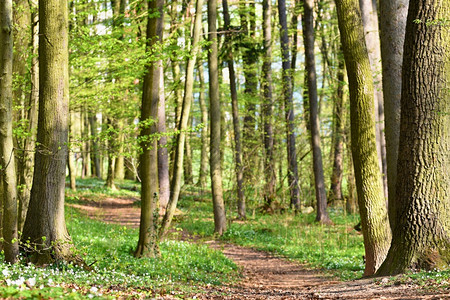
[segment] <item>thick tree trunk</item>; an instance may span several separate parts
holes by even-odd
[[[222,235],[226,229],[226,219],[222,183],[221,157],[220,153],[221,135],[221,105],[219,95],[218,51],[217,32],[217,0],[208,0],[208,40],[211,44],[208,54],[209,76],[210,113],[210,171],[212,191],[215,229],[215,233]]]
[[[447,27],[450,16],[450,0],[439,1],[421,0],[410,2],[406,28],[402,80],[400,138],[398,162],[398,173],[402,175],[402,180],[397,180],[396,191],[396,219],[391,247],[385,261],[378,272],[379,275],[391,275],[403,272],[410,268],[430,270],[448,268],[450,261],[449,218],[450,168],[449,154],[450,150],[450,89],[450,32]]]
[[[17,202],[16,167],[13,141],[12,122],[13,78],[12,74],[13,66],[13,40],[12,7],[12,0],[4,0],[0,5],[0,161],[2,176],[0,175],[2,188],[3,218],[2,222],[3,242],[5,261],[9,263],[15,263],[19,252],[19,248],[17,240],[18,235],[17,228]]]
[[[263,100],[262,110],[264,125],[264,141],[265,153],[264,162],[265,184],[264,196],[265,204],[270,207],[271,203],[276,199],[276,175],[274,153],[274,140],[273,117],[273,102],[272,69],[272,19],[272,3],[268,0],[263,0],[263,19],[264,57],[262,70],[263,74],[263,78],[262,83],[264,99]]]
[[[134,253],[135,257],[154,257],[159,255],[159,246],[157,237],[159,210],[158,149],[158,144],[156,135],[158,134],[158,118],[160,95],[161,97],[160,88],[162,79],[162,61],[158,60],[151,63],[147,66],[147,72],[144,79],[144,85],[142,98],[141,115],[141,130],[140,135],[142,138],[141,146],[142,150],[140,161],[141,193],[141,210],[139,236],[137,247]],[[148,1],[147,43],[146,48],[146,53],[158,56],[161,53],[153,53],[153,48],[156,43],[162,42],[163,32],[164,4],[164,0]],[[155,11],[160,14],[155,16]]]
[[[74,259],[71,240],[66,228],[64,213],[64,195],[68,134],[69,77],[68,72],[68,1],[54,0],[39,0],[39,24],[40,28],[39,41],[39,60],[40,66],[39,73],[39,113],[35,162],[35,169],[30,202],[23,230],[22,239],[25,249],[32,262],[39,264],[47,264],[53,261]]]
[[[283,96],[285,108],[286,132],[287,147],[288,167],[288,180],[290,192],[290,199],[291,205],[297,209],[300,205],[298,182],[298,170],[296,152],[294,116],[292,93],[292,81],[290,65],[289,44],[286,10],[286,5],[285,0],[278,0],[278,7],[280,26],[280,38],[282,54],[283,82]]]
[[[385,258],[388,250],[391,237],[378,160],[375,133],[373,86],[373,80],[368,56],[364,38],[364,33],[357,0],[336,0],[339,27],[341,34],[341,38],[348,75],[350,94],[351,128],[351,143],[356,182],[363,234],[364,238],[366,265],[364,275],[373,275]]]
[[[304,0],[303,3],[304,12],[303,19],[303,37],[305,48],[305,59],[307,78],[310,115],[311,143],[313,152],[313,164],[315,188],[317,209],[316,221],[325,224],[330,224],[332,223],[328,215],[327,208],[327,203],[324,178],[320,136],[320,127],[319,120],[317,88],[314,49],[314,31],[313,16],[314,0]]]
[[[241,136],[239,116],[238,96],[237,95],[236,79],[232,49],[233,49],[232,41],[230,38],[230,33],[227,32],[225,42],[229,48],[226,60],[228,66],[230,85],[230,90],[233,122],[234,138],[235,169],[236,176],[237,190],[238,218],[242,219],[246,219],[246,212],[245,197],[243,187],[243,182],[244,176],[243,172],[242,153]],[[222,0],[225,31],[230,30],[230,18],[227,0]]]
[[[379,0],[380,16],[380,33],[381,43],[383,91],[384,95],[385,121],[386,152],[387,168],[388,194],[389,217],[391,229],[395,228],[396,205],[395,198],[396,193],[395,190],[397,178],[397,164],[400,130],[400,113],[402,70],[403,47],[404,43],[407,13],[408,9],[408,0]]]
[[[180,195],[182,177],[184,162],[184,153],[188,124],[190,117],[191,106],[193,101],[194,69],[199,49],[198,43],[200,39],[202,10],[203,0],[197,0],[194,30],[192,35],[191,52],[190,50],[191,55],[187,62],[186,73],[185,88],[183,102],[178,129],[179,135],[178,133],[175,154],[175,159],[173,163],[173,174],[170,191],[170,196],[166,212],[164,216],[159,234],[159,240],[163,239],[165,236],[171,223]]]

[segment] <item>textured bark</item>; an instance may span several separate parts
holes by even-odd
[[[159,255],[158,233],[159,201],[158,158],[158,144],[156,135],[158,132],[158,118],[160,94],[162,60],[157,60],[147,65],[147,72],[145,75],[141,111],[141,120],[142,124],[140,135],[142,138],[141,146],[142,150],[140,161],[141,193],[141,211],[138,243],[134,255],[137,257],[154,257]],[[161,53],[153,53],[154,45],[162,41],[164,10],[163,12],[164,0],[148,1],[147,40],[146,53],[157,56]]]
[[[199,176],[198,183],[202,190],[206,188],[207,182],[208,166],[209,162],[208,153],[208,110],[207,105],[205,99],[205,93],[203,92],[205,89],[205,85],[203,76],[204,72],[203,65],[201,61],[198,65],[198,72],[200,93],[199,94],[199,102],[201,113],[201,121],[204,126],[201,132],[201,155]]]
[[[303,3],[304,13],[302,21],[303,21],[303,37],[305,48],[305,60],[308,88],[308,94],[310,115],[311,142],[313,153],[313,163],[315,190],[317,209],[316,221],[325,224],[330,224],[332,223],[328,215],[327,208],[327,203],[324,178],[320,136],[320,130],[318,106],[317,84],[315,67],[314,44],[314,27],[313,18],[314,0],[304,0]]]
[[[339,27],[341,34],[341,38],[348,75],[350,94],[351,138],[351,144],[360,213],[364,239],[366,263],[364,275],[373,275],[385,258],[388,250],[391,237],[380,172],[376,144],[375,131],[373,87],[373,82],[368,55],[364,38],[364,33],[357,0],[336,0]]]
[[[39,0],[39,24],[40,28],[39,39],[39,112],[34,175],[29,208],[23,229],[22,240],[25,250],[31,261],[37,264],[47,264],[52,261],[67,260],[73,260],[75,257],[72,250],[71,239],[66,228],[64,213],[64,195],[68,134],[69,77],[68,72],[68,1],[56,0]]]
[[[291,206],[298,208],[300,204],[298,184],[298,171],[295,141],[294,117],[292,93],[292,81],[290,64],[289,43],[286,10],[286,4],[285,0],[278,0],[278,7],[280,27],[280,38],[282,54],[283,82],[283,97],[285,108],[286,132],[287,147],[288,167],[288,180],[290,192],[290,198]]]
[[[450,51],[448,23],[450,19],[450,1],[415,0],[410,2],[406,26],[402,79],[400,137],[398,164],[398,174],[402,174],[401,180],[397,180],[396,191],[396,219],[391,247],[386,259],[377,274],[386,275],[401,273],[410,268],[419,269],[438,269],[447,268],[450,261],[449,219],[450,165],[449,157],[450,149],[450,114]]]
[[[408,8],[408,0],[379,0],[380,16],[380,33],[381,43],[383,91],[384,95],[386,152],[387,168],[388,194],[389,217],[391,229],[395,226],[396,205],[395,198],[396,193],[395,189],[397,178],[397,163],[400,128],[400,113],[402,70],[403,47],[404,43],[406,23],[406,19]]]
[[[212,191],[215,231],[218,235],[222,235],[226,229],[226,219],[223,195],[220,147],[221,141],[221,105],[219,95],[218,51],[217,34],[217,0],[208,0],[208,40],[210,43],[210,50],[208,53],[209,77],[210,114],[210,171]]]
[[[272,19],[272,3],[268,0],[263,0],[263,17],[264,57],[262,70],[263,76],[262,84],[264,97],[263,101],[262,110],[264,125],[264,146],[265,150],[264,165],[265,183],[264,196],[265,204],[270,206],[276,197],[276,175],[274,153],[274,140],[273,117],[273,94],[272,71]]]
[[[237,200],[238,208],[237,206],[238,218],[242,219],[246,219],[246,209],[244,192],[243,187],[243,182],[244,176],[243,172],[242,153],[241,136],[239,116],[238,96],[237,95],[236,79],[232,48],[233,48],[232,41],[230,37],[230,33],[227,33],[225,42],[229,47],[226,61],[228,66],[230,85],[230,89],[233,123],[234,139],[235,168],[237,188]],[[230,30],[230,18],[227,0],[222,0],[225,31]]]
[[[3,211],[2,230],[4,239],[3,244],[4,253],[6,262],[11,263],[16,263],[19,247],[17,241],[18,234],[17,229],[17,203],[16,166],[13,142],[12,125],[12,102],[13,90],[12,83],[13,55],[13,47],[12,0],[4,0],[0,5],[0,163],[2,175],[0,177],[2,180],[2,195]]]
[[[377,5],[376,0],[359,0],[366,44],[373,77],[374,89],[374,96],[376,131],[377,146],[378,152],[380,169],[382,174],[383,188],[386,200],[388,196],[387,178],[386,175],[386,148],[384,132],[384,115],[383,92],[382,85],[380,41],[378,27]]]
[[[122,120],[117,120],[117,152],[114,165],[114,178],[120,180],[124,179],[125,173],[124,158],[123,154],[124,150],[125,135],[123,131],[124,127],[124,121]]]
[[[190,119],[190,113],[193,100],[194,74],[194,70],[199,49],[199,45],[198,44],[200,39],[202,10],[203,0],[197,0],[196,9],[196,13],[194,23],[194,28],[191,40],[190,51],[191,55],[187,61],[185,85],[183,102],[178,129],[179,135],[178,133],[175,154],[175,158],[173,164],[173,177],[171,183],[170,196],[166,212],[164,216],[159,234],[159,238],[162,239],[166,234],[172,220],[180,194],[184,160],[185,145],[189,119]]]

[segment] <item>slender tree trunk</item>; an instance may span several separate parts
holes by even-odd
[[[226,219],[224,202],[223,197],[222,176],[220,150],[221,138],[221,105],[219,95],[218,51],[217,32],[217,0],[208,0],[208,40],[211,44],[208,54],[209,76],[210,113],[211,130],[210,131],[210,171],[212,190],[215,229],[215,233],[222,235],[226,229]]]
[[[72,137],[72,121],[71,114],[69,111],[68,122],[69,141],[69,145],[67,159],[67,165],[69,173],[70,187],[71,190],[76,191],[76,169],[74,160],[73,153],[70,148],[70,145]]]
[[[408,0],[379,0],[380,16],[380,32],[381,42],[382,70],[385,116],[386,155],[387,165],[388,196],[389,216],[391,230],[395,227],[396,206],[395,197],[396,193],[395,190],[397,178],[397,165],[400,129],[400,113],[402,70],[403,47],[404,43],[406,23],[406,19],[408,8]]]
[[[124,121],[122,120],[118,120],[117,123],[117,154],[115,159],[114,168],[114,178],[119,180],[124,179],[125,173],[124,158],[124,154],[123,156],[124,149],[125,135],[123,131],[124,127]]]
[[[315,65],[314,46],[314,31],[313,16],[314,0],[304,0],[303,5],[304,9],[303,22],[303,36],[305,47],[305,59],[307,76],[309,105],[310,111],[311,142],[313,153],[313,163],[314,177],[316,196],[317,210],[316,221],[325,224],[332,224],[327,212],[327,203],[324,178],[321,147],[320,136],[320,130],[317,93],[317,85]]]
[[[447,268],[450,262],[449,220],[450,216],[449,209],[450,177],[448,176],[450,169],[449,155],[450,151],[450,92],[450,32],[447,24],[450,19],[450,0],[439,1],[420,0],[410,2],[406,26],[405,42],[403,62],[401,108],[400,138],[398,162],[398,174],[402,174],[402,180],[397,180],[396,191],[396,219],[391,247],[385,261],[378,272],[379,275],[391,275],[401,273],[410,268],[431,270]]]
[[[108,143],[107,151],[108,161],[107,172],[107,176],[105,185],[109,188],[113,190],[117,189],[116,188],[114,181],[115,181],[115,174],[114,169],[115,169],[114,165],[116,156],[117,146],[116,142],[117,136],[117,132],[115,132],[116,124],[115,120],[114,122],[109,116],[107,119],[107,125],[108,139],[107,143]]]
[[[287,25],[286,6],[285,0],[278,0],[278,7],[280,26],[280,36],[282,55],[283,81],[283,95],[285,108],[286,130],[288,164],[288,180],[289,184],[291,205],[297,209],[300,205],[298,182],[298,170],[296,152],[294,117],[292,93],[292,81],[290,65],[289,45],[289,41]]]
[[[37,145],[35,160],[35,170],[29,208],[25,222],[21,241],[26,245],[25,251],[27,251],[32,262],[42,265],[53,261],[74,259],[71,240],[66,228],[64,213],[64,195],[68,134],[69,77],[68,72],[68,1],[56,0],[39,0],[39,24],[40,28],[39,41],[39,79],[39,115],[37,137]]]
[[[19,248],[17,240],[18,235],[17,228],[17,202],[16,169],[13,141],[12,128],[12,108],[13,82],[12,78],[13,60],[13,47],[12,0],[4,0],[0,5],[0,161],[2,176],[1,175],[3,212],[2,229],[4,239],[3,244],[4,253],[6,262],[11,263],[15,263],[19,252]]]
[[[198,72],[200,93],[199,94],[199,102],[201,113],[201,121],[204,126],[201,132],[201,152],[200,167],[198,183],[202,190],[206,188],[207,182],[208,166],[209,162],[208,153],[208,110],[207,105],[205,99],[205,93],[203,92],[205,89],[203,74],[204,71],[202,62],[198,62]]]
[[[185,139],[184,156],[185,154],[184,163],[184,183],[190,185],[194,184],[193,183],[192,160],[192,150],[190,141],[191,139],[191,132],[187,131],[185,135]],[[192,126],[192,116],[190,116],[189,119],[186,129],[189,130]],[[192,85],[194,84],[193,77],[192,78]]]
[[[103,178],[102,177],[101,169],[100,164],[100,153],[98,145],[97,134],[97,126],[96,117],[95,115],[91,113],[88,117],[89,122],[89,126],[91,130],[91,147],[92,151],[91,156],[92,157],[91,161],[91,165],[92,175],[97,177],[99,179]]]
[[[236,83],[236,79],[232,48],[233,48],[232,41],[228,32],[230,29],[230,18],[227,0],[222,0],[225,30],[227,31],[225,39],[225,42],[229,48],[226,60],[228,66],[230,85],[230,89],[232,110],[234,137],[235,170],[236,175],[237,191],[238,214],[238,218],[242,219],[246,219],[246,214],[245,197],[243,187],[243,180],[244,176],[243,171],[242,156],[241,133],[240,129],[239,112],[238,100]]]
[[[384,194],[387,200],[388,194],[387,180],[386,173],[386,147],[384,133],[384,111],[381,66],[380,39],[378,29],[379,28],[378,24],[377,5],[376,0],[359,0],[363,25],[365,33],[365,39],[368,51],[369,58],[373,76],[374,88],[375,114],[377,146],[379,159],[380,169],[382,174]]]
[[[197,0],[193,35],[192,33],[191,55],[187,62],[186,72],[185,87],[183,103],[180,117],[180,121],[178,129],[179,133],[177,139],[175,155],[175,159],[173,163],[173,177],[171,183],[170,196],[166,212],[164,216],[159,234],[159,238],[160,240],[164,238],[170,225],[176,208],[180,193],[184,161],[184,153],[187,130],[190,116],[191,105],[193,101],[194,69],[199,49],[198,42],[199,44],[201,29],[201,23],[203,0]]]
[[[33,180],[33,176],[35,153],[35,148],[38,114],[39,88],[39,73],[38,50],[38,32],[39,30],[38,23],[37,2],[29,1],[32,7],[31,14],[31,43],[32,53],[30,73],[31,89],[29,96],[27,116],[29,121],[28,129],[31,136],[25,139],[22,154],[18,163],[20,164],[18,168],[19,169],[18,184],[22,187],[18,191],[18,195],[19,199],[18,204],[18,230],[22,231],[26,216],[29,204],[31,188]]]
[[[378,159],[375,135],[374,104],[373,93],[373,79],[364,38],[364,32],[357,0],[336,0],[339,27],[341,34],[341,38],[348,75],[350,94],[351,128],[351,143],[362,228],[364,238],[366,265],[364,275],[373,275],[385,258],[388,250],[391,237],[388,220]]]
[[[140,135],[142,138],[141,146],[142,150],[140,161],[141,193],[141,212],[138,244],[134,254],[137,257],[154,257],[159,255],[159,249],[157,235],[159,210],[158,149],[158,144],[156,134],[158,134],[158,123],[159,103],[161,94],[160,89],[162,78],[162,61],[158,60],[147,65],[147,72],[144,79],[144,86],[142,98],[141,117],[142,126]],[[153,53],[154,45],[162,42],[163,34],[164,4],[164,0],[148,1],[147,45],[146,50],[149,54],[158,56],[162,53]],[[155,16],[155,12],[160,13]]]
[[[263,19],[264,57],[262,70],[263,74],[263,80],[262,82],[264,98],[262,111],[264,123],[264,141],[265,153],[264,162],[265,184],[265,189],[264,194],[265,204],[270,207],[271,203],[276,199],[276,175],[274,153],[274,140],[273,117],[273,104],[272,67],[271,68],[272,60],[272,6],[270,0],[263,0]]]

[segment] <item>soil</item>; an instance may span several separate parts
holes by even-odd
[[[319,271],[311,269],[304,265],[260,251],[212,240],[205,242],[211,247],[221,251],[242,268],[242,280],[232,284],[221,286],[207,285],[203,293],[186,295],[187,298],[200,299],[406,299],[450,299],[450,290],[428,290],[411,283],[388,280],[388,278],[366,279],[344,282],[328,277]],[[100,203],[91,201],[86,201],[81,204],[70,204],[82,210],[90,217],[102,220],[108,223],[120,224],[126,226],[139,227],[140,211],[135,203],[139,199],[107,198]]]

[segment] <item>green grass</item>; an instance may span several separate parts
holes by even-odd
[[[66,220],[68,229],[78,253],[83,257],[87,264],[92,264],[93,271],[86,271],[76,266],[65,264],[57,264],[42,268],[22,262],[12,266],[0,262],[0,298],[16,297],[25,298],[65,298],[78,299],[89,298],[148,297],[170,293],[171,295],[186,294],[207,284],[217,285],[236,280],[240,274],[237,266],[220,252],[209,248],[205,245],[176,240],[168,240],[160,245],[161,257],[157,258],[143,258],[137,259],[132,256],[132,251],[137,244],[138,230],[118,225],[113,225],[90,219],[74,208],[66,207]],[[102,185],[94,186],[95,181],[85,184],[98,189],[96,201],[100,201],[104,195],[126,196],[129,191],[125,189],[113,192],[105,189]],[[93,191],[80,188],[77,193],[68,192],[73,198],[84,197]]]

